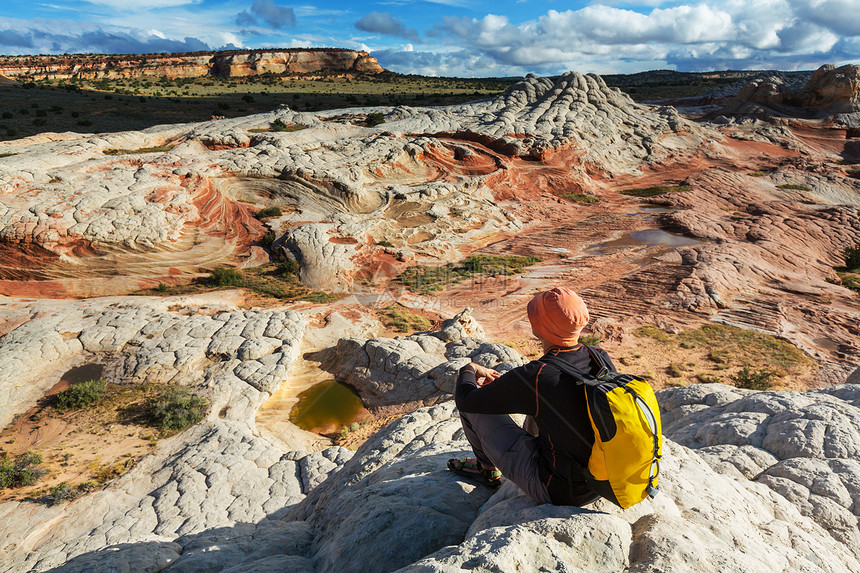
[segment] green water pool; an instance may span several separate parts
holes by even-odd
[[[338,427],[352,423],[361,411],[363,407],[362,402],[350,388],[333,380],[318,384],[299,394],[297,403],[290,412],[290,420],[300,428],[310,431],[317,431],[334,426]]]

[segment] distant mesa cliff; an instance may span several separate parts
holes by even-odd
[[[266,74],[311,74],[325,72],[340,74],[376,74],[386,71],[367,52],[341,49],[282,49],[278,50],[251,50],[173,54],[119,55],[92,55],[16,56],[0,58],[0,76],[20,80],[65,79],[84,79],[91,80],[128,78],[146,76],[163,76],[171,78],[185,78],[211,76],[242,77]]]

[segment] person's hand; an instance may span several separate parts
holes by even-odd
[[[473,363],[469,363],[475,371],[477,385],[480,387],[490,383],[500,377],[500,373],[492,369]]]

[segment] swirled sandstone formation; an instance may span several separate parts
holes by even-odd
[[[383,430],[354,452],[340,448],[283,451],[283,446],[255,432],[253,414],[272,386],[265,380],[288,376],[303,335],[304,319],[295,312],[251,311],[185,316],[159,309],[158,301],[146,300],[129,305],[91,303],[85,312],[39,306],[40,314],[0,339],[22,357],[43,352],[44,346],[34,332],[49,319],[80,330],[76,351],[111,358],[106,376],[193,385],[216,401],[207,419],[194,429],[162,443],[158,450],[104,489],[69,503],[47,506],[26,502],[0,502],[0,571],[89,571],[128,567],[140,572],[181,571],[444,571],[467,566],[502,569],[541,568],[565,571],[605,571],[733,569],[756,572],[860,573],[858,514],[860,392],[855,384],[802,392],[756,392],[713,383],[659,391],[666,438],[658,496],[624,511],[602,500],[585,508],[537,505],[509,481],[496,491],[471,484],[444,469],[447,458],[469,453],[452,400],[412,412]],[[409,373],[411,360],[405,353],[389,353],[386,368]],[[421,391],[417,376],[402,376],[399,392]],[[486,351],[476,358],[492,367],[505,357]],[[458,356],[435,358],[456,363]],[[54,362],[69,363],[70,354]],[[4,392],[11,381],[0,379]]]

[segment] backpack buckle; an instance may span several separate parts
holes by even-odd
[[[650,498],[654,498],[659,492],[659,488],[658,487],[651,484],[649,484],[646,489],[646,493]]]
[[[609,369],[605,367],[601,367],[601,368],[596,375],[596,378],[600,379],[604,378],[608,373],[609,375]]]

